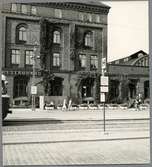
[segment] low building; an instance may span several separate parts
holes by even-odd
[[[107,97],[107,101],[110,102],[125,102],[129,100],[130,99],[134,99],[138,94],[142,94],[143,99],[149,99],[150,92],[149,87],[149,55],[143,51],[141,50],[127,57],[113,61],[108,64],[108,74],[110,79],[109,80],[109,92]]]

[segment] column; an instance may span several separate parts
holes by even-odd
[[[118,89],[119,93],[118,99],[121,100],[122,100],[122,82],[124,81],[120,80],[119,83]]]

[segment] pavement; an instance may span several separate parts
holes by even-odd
[[[72,141],[95,140],[113,140],[117,139],[140,138],[150,138],[149,113],[151,113],[147,110],[140,111],[128,110],[106,110],[105,132],[103,126],[103,111],[99,110],[66,111],[52,110],[43,110],[37,109],[35,112],[30,109],[13,109],[11,114],[7,116],[6,121],[11,121],[18,122],[27,121],[26,127],[23,123],[18,124],[22,127],[14,127],[19,130],[15,130],[11,126],[12,130],[5,130],[8,128],[4,126],[4,131],[3,130],[4,138],[3,143],[15,143],[42,142],[40,141],[47,142],[63,142]],[[38,125],[31,125],[29,121],[43,121],[44,125],[42,124]],[[45,125],[46,120],[53,121],[59,121],[59,122],[51,125],[51,121]],[[53,130],[52,127],[56,127]],[[114,123],[110,121],[114,121]]]
[[[41,110],[31,111],[31,109],[13,109],[6,119],[6,121],[14,121],[15,123],[18,121],[28,121],[55,120],[60,120],[64,123],[54,124],[55,126],[59,126],[59,128],[54,130],[49,129],[53,124],[46,124],[48,129],[43,129],[43,124],[35,123],[37,124],[20,124],[21,127],[19,131],[17,126],[13,124],[17,130],[3,130],[3,164],[6,165],[81,165],[92,164],[90,165],[99,164],[141,164],[150,162],[150,142],[149,119],[149,111],[147,110],[140,111],[130,110],[106,110],[106,120],[113,121],[129,121],[137,123],[137,129],[132,129],[132,127],[126,130],[122,128],[111,131],[107,129],[104,133],[103,126],[100,128],[90,128],[91,122],[103,120],[103,111],[101,110],[64,111],[54,110]],[[75,124],[77,125],[81,123],[87,124],[88,120],[90,123],[88,129],[60,129],[60,126]],[[42,129],[33,129],[38,126],[42,126]],[[25,130],[22,130],[23,127],[29,129]]]
[[[11,109],[12,113],[13,114],[8,114],[6,120],[46,120],[50,119],[55,120],[67,121],[82,120],[80,121],[87,120],[103,120],[103,110],[77,110],[73,111],[49,110],[45,110],[37,109],[34,111],[33,111],[30,109]],[[117,109],[113,110],[107,109],[105,111],[105,119],[108,120],[117,120],[132,119],[130,120],[138,119],[149,119],[150,117],[150,112],[147,108],[147,110],[136,111],[135,109]]]

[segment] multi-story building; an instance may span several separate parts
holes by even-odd
[[[129,100],[130,99],[135,99],[138,94],[142,94],[143,99],[149,99],[150,94],[149,85],[149,55],[143,51],[141,50],[127,57],[110,62],[108,66],[109,84],[109,92],[107,97],[109,102],[125,102]]]
[[[32,68],[35,59],[32,57],[37,56],[36,61],[36,83],[41,83],[42,77],[41,69],[46,70],[54,74],[54,78],[47,83],[47,95],[52,97],[56,101],[62,100],[64,98],[70,97],[76,102],[80,102],[84,101],[89,97],[92,101],[97,102],[99,101],[99,92],[100,88],[99,79],[101,74],[102,64],[102,58],[107,59],[107,18],[110,7],[109,7],[98,1],[78,1],[63,0],[60,2],[54,2],[28,3],[24,4],[22,3],[4,4],[2,8],[3,26],[3,38],[2,72],[7,76],[8,82],[8,92],[12,99],[18,97],[25,96],[30,97],[30,91],[32,83]],[[38,90],[37,95],[44,95],[45,91],[42,84],[37,84]]]

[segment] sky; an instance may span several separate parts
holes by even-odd
[[[149,30],[148,5],[148,1],[145,0],[141,1],[102,1],[102,3],[104,3],[111,7],[111,8],[108,15],[108,62],[121,58],[129,56],[132,54],[141,50],[146,51],[144,52],[149,53]]]

